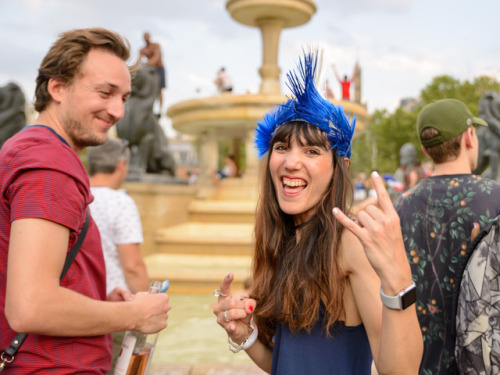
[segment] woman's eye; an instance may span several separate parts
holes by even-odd
[[[286,146],[284,145],[278,144],[280,145],[275,145],[274,148],[274,150],[279,151],[286,150]]]

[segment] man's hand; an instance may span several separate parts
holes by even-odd
[[[133,307],[135,322],[134,326],[132,329],[146,334],[158,332],[167,327],[168,312],[171,308],[168,295],[164,293],[152,294],[148,292],[139,292],[134,297],[131,303]]]

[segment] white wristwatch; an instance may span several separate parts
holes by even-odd
[[[416,302],[416,285],[414,281],[410,286],[404,288],[395,296],[387,296],[383,291],[382,286],[380,289],[380,294],[382,302],[385,306],[394,309],[403,310],[410,306]]]

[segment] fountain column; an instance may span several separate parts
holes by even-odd
[[[265,94],[279,94],[280,92],[279,78],[281,73],[281,70],[278,65],[278,50],[280,34],[285,24],[283,19],[276,18],[265,18],[257,21],[257,25],[261,31],[263,50],[263,64],[259,69],[259,73],[262,79],[260,87],[260,93]]]
[[[202,142],[200,142],[199,156],[200,164],[200,175],[196,185],[200,185],[199,195],[202,196],[210,195],[212,190],[214,174],[217,170],[218,154],[218,147],[215,129],[206,129],[201,135]],[[209,188],[207,190],[203,188]]]
[[[253,178],[256,183],[259,172],[259,160],[257,156],[257,150],[254,144],[254,130],[250,128],[247,132],[245,139],[245,146],[246,168],[246,172],[244,178],[250,179]]]
[[[280,34],[282,29],[294,27],[307,23],[315,12],[316,8],[314,1],[310,0],[228,0],[226,3],[226,8],[235,20],[245,25],[259,28],[262,36],[262,42],[263,64],[259,69],[259,73],[262,79],[259,94],[279,95],[281,93],[279,81],[281,70],[278,65],[278,55]]]

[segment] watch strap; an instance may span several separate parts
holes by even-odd
[[[394,309],[403,310],[415,303],[416,291],[416,285],[414,281],[407,287],[402,289],[397,295],[393,296],[387,296],[383,291],[382,286],[380,289],[380,294],[382,302],[385,306]],[[404,298],[408,296],[411,298]]]

